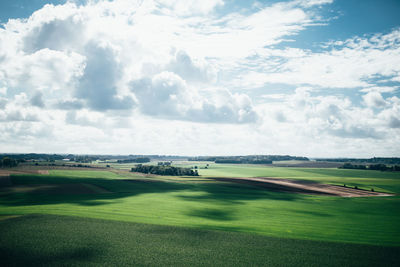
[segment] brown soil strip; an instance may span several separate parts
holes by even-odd
[[[382,196],[393,196],[393,194],[369,191],[340,186],[325,184],[314,183],[314,182],[285,179],[281,179],[262,177],[258,177],[256,178],[211,178],[215,180],[232,182],[246,184],[250,185],[264,188],[272,191],[285,192],[304,194],[321,195],[331,196],[352,197],[359,197]]]
[[[49,175],[49,171],[47,170],[38,170],[38,174],[47,175]]]
[[[15,170],[17,169],[11,170],[7,169],[5,170],[1,170],[0,168],[0,176],[8,176],[12,174],[21,174],[32,173],[36,173],[37,175],[37,172],[35,171],[29,171]]]
[[[77,170],[94,171],[110,169],[110,168],[103,167],[97,166],[93,166],[89,168],[87,167],[75,167],[66,165],[64,166],[57,165],[53,166],[49,165],[19,165],[18,167],[6,169],[0,169],[0,173],[4,171],[6,172],[17,173],[29,173],[36,174],[39,172],[37,171],[46,170]]]

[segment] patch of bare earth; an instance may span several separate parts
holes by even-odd
[[[50,171],[46,170],[42,170],[33,168],[21,168],[17,167],[19,168],[5,169],[0,169],[0,177],[3,176],[8,176],[12,174],[41,174],[48,175]]]
[[[10,169],[6,169],[15,173],[27,173],[36,174],[40,173],[37,171],[48,170],[70,170],[89,171],[96,171],[109,169],[109,168],[97,166],[85,167],[79,167],[71,165],[63,165],[65,166],[57,165],[28,165],[22,164],[17,167]]]
[[[264,188],[269,190],[281,192],[286,192],[304,194],[323,195],[330,196],[353,197],[360,197],[383,196],[393,196],[393,194],[356,189],[348,187],[334,185],[314,183],[314,182],[285,179],[281,179],[262,177],[255,178],[213,178],[211,179],[222,181],[226,181],[245,184]]]

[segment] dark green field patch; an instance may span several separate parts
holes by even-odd
[[[241,266],[398,266],[400,262],[400,247],[392,247],[374,246],[276,238],[247,234],[176,227],[131,223],[63,216],[41,215],[29,215],[0,221],[0,256],[2,266],[51,266],[79,265],[84,266]]]
[[[0,188],[0,194],[21,193],[50,194],[48,195],[68,194],[72,195],[79,194],[94,194],[109,193],[111,192],[104,189],[94,185],[90,184],[78,183],[73,184],[35,184],[23,185],[9,186]]]
[[[8,174],[0,174],[0,188],[6,186],[10,186],[12,185],[10,177]]]

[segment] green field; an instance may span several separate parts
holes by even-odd
[[[1,232],[0,255],[2,266],[15,265],[25,266],[30,265],[47,265],[68,266],[72,265],[97,266],[246,266],[332,266],[342,265],[349,266],[395,266],[398,262],[400,250],[398,247],[385,247],[324,242],[320,241],[309,241],[268,237],[228,232],[195,229],[180,227],[118,222],[73,217],[40,215],[29,215],[0,221]]]
[[[267,167],[246,165],[210,165],[207,170],[199,163],[201,177],[144,177],[129,173],[117,173],[105,171],[51,170],[49,175],[20,174],[11,176],[13,187],[0,188],[0,224],[3,230],[1,236],[1,253],[31,253],[33,260],[40,260],[42,256],[50,264],[59,260],[63,263],[62,253],[77,253],[77,261],[98,261],[102,258],[87,255],[96,252],[97,244],[88,245],[93,240],[106,240],[110,247],[105,254],[118,256],[104,261],[112,265],[128,251],[135,250],[133,254],[116,265],[124,265],[130,261],[147,265],[167,265],[186,257],[194,257],[195,261],[187,260],[187,265],[216,265],[220,262],[230,265],[286,265],[335,265],[364,265],[376,266],[378,260],[390,265],[398,265],[400,241],[400,196],[382,197],[345,198],[273,192],[256,187],[212,180],[207,177],[255,177],[259,176],[311,180],[323,183],[346,184],[400,194],[400,173],[357,170]],[[58,235],[65,235],[70,231],[67,225],[56,222],[68,220],[77,225],[64,243],[58,244]],[[60,253],[51,254],[47,244],[50,238],[60,246]],[[79,232],[86,229],[88,237],[74,245],[74,240],[79,239]],[[163,257],[158,261],[150,251],[146,255],[144,247]],[[32,239],[19,242],[10,240],[24,239],[29,231]],[[147,228],[148,237],[139,233],[141,228]],[[224,251],[229,251],[230,261],[225,260]],[[175,251],[176,259],[168,253],[168,249]],[[131,233],[121,238],[123,231]],[[136,242],[125,241],[128,236]],[[103,252],[104,241],[98,249]],[[84,249],[92,246],[95,252]],[[278,253],[279,248],[289,253]],[[81,248],[85,256],[79,257]],[[143,238],[140,244],[135,238]],[[229,241],[238,239],[239,244]],[[38,246],[32,247],[37,240]]]

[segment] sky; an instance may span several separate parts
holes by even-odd
[[[196,0],[116,0],[112,1],[92,0],[1,0],[0,5],[0,153],[149,154],[176,155],[230,155],[285,154],[313,157],[400,157],[400,0],[276,0],[270,1]]]

